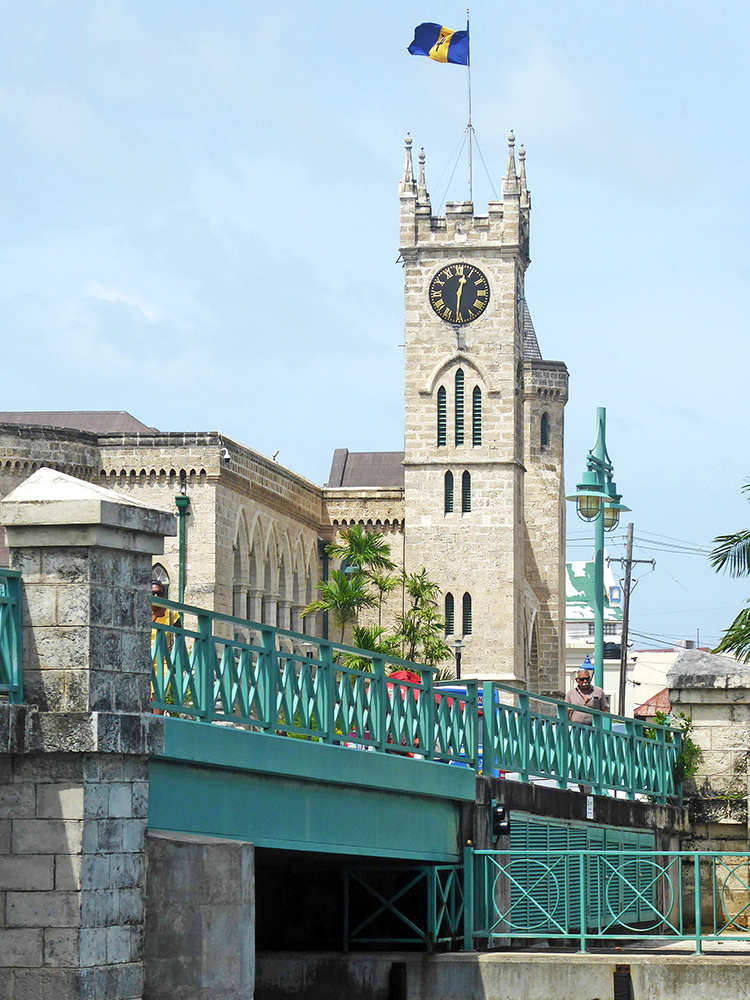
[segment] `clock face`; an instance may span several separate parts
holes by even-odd
[[[466,263],[455,263],[443,267],[432,279],[429,289],[430,304],[437,315],[446,322],[456,325],[464,325],[478,318],[485,310],[489,302],[490,292],[487,278],[477,267]]]

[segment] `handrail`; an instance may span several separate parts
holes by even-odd
[[[534,694],[495,682],[485,682],[481,688],[484,719],[483,744],[485,767],[519,774],[524,781],[534,778],[553,779],[561,789],[573,781],[601,795],[605,790],[624,791],[629,799],[645,794],[658,802],[681,801],[681,788],[675,780],[675,767],[682,745],[682,731],[678,728],[651,723],[587,708],[586,713],[592,715],[592,724],[569,721],[570,704],[547,696]],[[555,715],[531,709],[532,701],[555,707]],[[508,704],[500,695],[511,696],[516,704]]]
[[[519,775],[521,780],[552,779],[561,789],[576,783],[601,794],[607,790],[623,791],[631,799],[644,794],[659,802],[679,800],[680,790],[673,776],[681,744],[681,730],[591,710],[591,726],[568,721],[568,703],[496,682],[441,682],[434,681],[435,668],[317,637],[158,598],[154,603],[170,612],[169,623],[154,623],[152,631],[152,707],[204,722],[224,721],[265,733],[462,764],[490,774],[499,771]],[[416,671],[419,681],[390,676],[398,670]],[[484,727],[480,749],[480,721]]]
[[[19,571],[0,567],[0,695],[6,695],[10,704],[20,704],[23,699],[22,641],[21,608],[21,583]]]
[[[461,696],[442,691],[433,684],[434,668],[320,638],[158,598],[153,603],[170,611],[170,623],[152,622],[152,708],[182,715],[203,722],[223,721],[273,735],[286,735],[310,740],[467,765],[476,769],[478,757],[477,681],[470,681]],[[390,676],[393,669],[419,672],[419,682]],[[194,627],[186,627],[186,619],[194,619]]]
[[[473,887],[472,904],[465,907],[465,938],[471,948],[475,938],[503,938],[512,942],[538,938],[578,939],[581,952],[592,942],[650,938],[692,941],[698,954],[706,941],[747,941],[747,924],[750,917],[750,852],[738,852],[599,849],[538,850],[527,848],[487,851],[466,849],[464,863]]]

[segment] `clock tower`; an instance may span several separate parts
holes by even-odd
[[[463,639],[462,676],[497,679],[547,693],[560,692],[564,684],[564,566],[563,413],[567,395],[567,371],[563,363],[543,361],[524,296],[524,276],[529,263],[530,194],[527,188],[523,146],[516,169],[515,140],[511,132],[502,201],[490,202],[486,215],[475,215],[471,202],[448,202],[444,216],[433,216],[425,182],[424,153],[420,152],[416,181],[409,136],[400,189],[400,251],[405,270],[405,440],[404,479],[405,563],[409,573],[424,567],[443,592],[448,641]]]

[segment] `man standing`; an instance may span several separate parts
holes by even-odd
[[[577,672],[575,686],[566,695],[565,701],[574,707],[569,708],[567,713],[569,721],[592,726],[593,716],[584,709],[595,709],[609,713],[608,699],[602,688],[593,686],[589,671],[582,667]],[[579,784],[579,791],[584,794],[590,794],[592,785]]]
[[[592,724],[592,714],[577,709],[583,708],[596,709],[605,712],[609,711],[608,699],[602,688],[592,686],[590,673],[584,668],[580,668],[577,672],[575,686],[566,695],[565,701],[575,707],[568,709],[568,717],[569,721],[590,725]]]

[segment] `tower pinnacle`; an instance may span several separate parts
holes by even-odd
[[[404,169],[400,187],[400,194],[409,193],[414,193],[414,181],[412,157],[412,139],[408,132],[405,139],[405,156]]]
[[[511,130],[508,137],[508,142],[509,146],[506,173],[504,180],[513,181],[517,179],[515,159],[515,139],[514,132]]]
[[[419,163],[417,187],[417,202],[423,204],[429,204],[429,197],[426,188],[424,164],[425,166],[425,156],[424,149],[421,147],[419,155]]]

